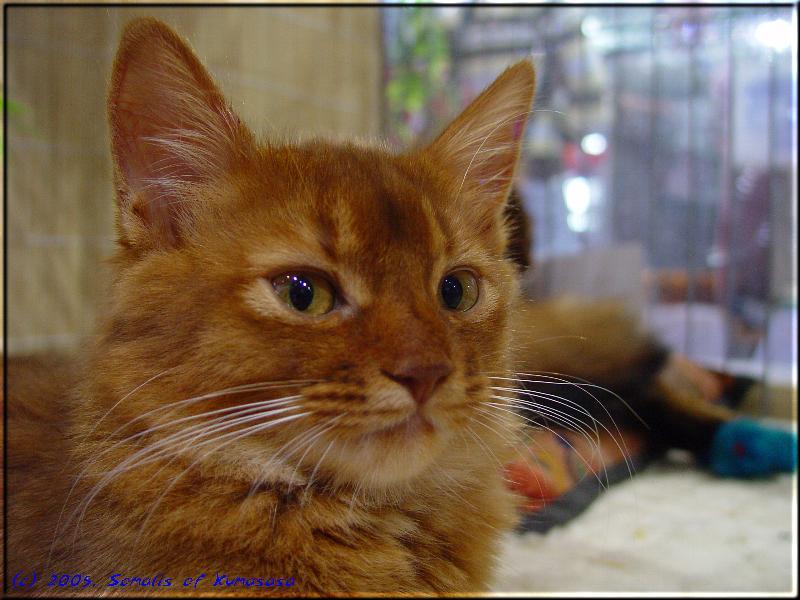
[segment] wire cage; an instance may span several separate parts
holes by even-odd
[[[616,296],[630,302],[668,346],[710,367],[758,378],[764,383],[756,411],[762,414],[791,415],[796,387],[796,128],[797,124],[796,7],[532,7],[483,6],[397,7],[384,9],[387,100],[385,130],[398,143],[438,129],[510,63],[531,54],[537,69],[537,96],[527,131],[517,186],[534,225],[532,253],[536,264],[524,289],[535,296],[572,292],[591,297]]]

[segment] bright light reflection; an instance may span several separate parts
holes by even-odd
[[[595,156],[601,155],[607,148],[607,140],[601,133],[590,133],[583,137],[581,141],[581,149],[587,154]]]
[[[755,29],[755,39],[761,44],[779,52],[785,50],[791,45],[793,32],[791,25],[788,21],[781,19],[761,22]]]
[[[565,203],[568,209],[571,213],[580,214],[584,213],[588,210],[591,200],[591,192],[588,180],[583,177],[570,177],[565,179],[562,185],[562,191]]]
[[[588,214],[586,213],[570,213],[567,217],[567,223],[569,228],[573,231],[580,233],[588,230],[589,223]]]
[[[580,28],[581,28],[581,32],[584,36],[589,37],[599,32],[602,28],[602,23],[596,18],[591,16],[587,16],[582,20]]]

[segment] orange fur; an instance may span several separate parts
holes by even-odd
[[[22,364],[10,365],[12,422],[10,475],[10,570],[44,566],[54,540],[48,571],[90,574],[102,586],[111,572],[144,577],[166,572],[175,582],[203,571],[251,577],[294,577],[297,585],[268,593],[309,594],[369,592],[464,592],[485,590],[490,580],[500,534],[515,524],[515,497],[505,488],[500,466],[509,460],[519,424],[509,409],[485,418],[490,373],[508,370],[509,315],[517,299],[515,267],[503,257],[507,242],[503,210],[535,84],[532,66],[526,60],[508,69],[431,146],[395,156],[383,150],[315,141],[291,146],[257,142],[236,118],[196,57],[170,29],[153,19],[139,19],[126,27],[113,71],[109,104],[118,206],[118,248],[109,305],[72,387],[28,391],[12,384],[28,372]],[[336,309],[318,318],[298,313],[280,302],[269,281],[293,269],[326,275],[341,297]],[[241,438],[185,437],[181,447],[161,446],[169,436],[220,415],[240,415],[245,403],[286,397],[297,396],[254,423],[274,425]],[[437,296],[440,279],[456,269],[469,269],[480,282],[479,302],[467,312],[447,312]],[[397,374],[435,368],[448,370],[419,407]],[[307,383],[220,393],[235,386],[302,379]],[[126,463],[154,448],[170,450],[150,462]],[[244,432],[250,421],[223,431]],[[58,421],[67,431],[46,428]]]

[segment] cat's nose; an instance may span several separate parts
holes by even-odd
[[[413,362],[402,364],[389,371],[383,370],[384,375],[407,388],[416,402],[421,406],[427,401],[437,387],[452,371],[452,364],[448,361],[429,364]]]

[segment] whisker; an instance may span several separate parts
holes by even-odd
[[[579,419],[566,414],[554,408],[530,400],[526,400],[514,397],[491,395],[491,399],[502,400],[510,403],[513,405],[533,413],[546,419],[550,419],[568,428],[581,434],[585,439],[591,443],[592,439],[589,432],[593,432],[595,442],[599,445],[600,437],[599,430],[592,428]],[[531,418],[527,418],[528,422],[533,423],[538,422]]]
[[[591,472],[603,489],[607,489],[595,471],[580,451],[578,451],[570,441],[553,429],[546,425],[538,424],[544,429],[548,431],[557,437],[564,443],[576,454],[586,467],[589,472]],[[500,410],[504,410],[516,414],[518,414],[505,407],[492,403],[488,403],[486,404]],[[605,473],[605,464],[601,454],[601,462],[603,463],[604,471]],[[606,478],[608,481],[607,473],[606,471]]]
[[[357,495],[360,491],[365,479],[363,478],[359,478],[350,501],[347,516],[348,520],[351,518],[354,507],[356,500]]]
[[[557,372],[541,371],[542,372],[524,373],[517,373],[515,378],[503,377],[496,377],[488,376],[489,378],[514,380],[522,382],[537,383],[542,383],[550,385],[571,385],[579,389],[588,395],[600,405],[611,418],[611,416],[597,397],[582,388],[586,387],[590,387],[598,389],[612,396],[621,402],[638,421],[644,426],[649,429],[651,428],[634,409],[619,394],[608,388],[591,382],[576,376]],[[519,375],[530,377],[546,377],[550,380],[556,381],[548,381],[521,379]],[[571,377],[577,380],[577,382],[564,379],[562,377]],[[556,375],[561,377],[554,377]]]
[[[593,399],[609,418],[622,444],[621,450],[623,454],[629,472],[632,476],[634,469],[632,463],[629,459],[630,453],[625,442],[624,437],[612,415],[601,401],[594,394],[582,388],[585,386],[598,388],[610,394],[622,402],[635,417],[648,429],[650,429],[649,425],[633,410],[627,402],[614,392],[608,389],[577,377],[574,378],[584,383],[577,383],[558,377],[553,377],[553,375],[560,375],[563,377],[573,377],[569,375],[565,375],[561,373],[543,371],[536,373],[514,373],[518,376],[514,379],[507,377],[494,377],[487,375],[490,379],[502,379],[533,383],[545,383],[549,385],[572,385]],[[519,378],[520,375],[531,377],[546,377],[554,381],[541,381],[522,379]],[[606,429],[618,448],[620,444],[612,433]]]
[[[77,485],[89,471],[92,465],[96,463],[98,459],[112,451],[124,443],[166,427],[173,426],[181,422],[204,417],[221,412],[242,410],[256,405],[260,406],[284,404],[301,396],[290,396],[281,398],[221,409],[187,417],[151,428],[118,441],[110,447],[106,448],[93,456],[93,460],[85,465],[75,478],[68,492],[59,514],[55,528],[54,537],[48,555],[47,564],[49,564],[58,537],[58,533],[61,529],[64,513],[74,492]],[[113,472],[113,468],[111,471],[97,473],[106,476]],[[67,523],[74,518],[75,512],[68,520]],[[190,427],[190,431],[196,429]],[[76,510],[80,508],[81,502]]]
[[[272,407],[268,410],[263,410],[259,407],[238,411],[232,415],[228,415],[191,427],[184,431],[173,434],[156,443],[145,448],[142,452],[149,453],[163,446],[167,447],[125,468],[122,472],[131,470],[156,461],[163,456],[174,455],[170,460],[151,476],[152,481],[161,471],[182,455],[185,450],[191,447],[195,441],[212,433],[228,429],[236,425],[253,421],[268,416],[299,409],[295,404],[291,406],[276,408]],[[180,441],[199,430],[199,433],[187,441]],[[206,444],[205,442],[194,447],[200,447]],[[246,413],[249,416],[238,416]]]
[[[501,438],[506,439],[503,435],[492,427],[482,421],[476,417],[470,416],[470,420],[477,423],[482,425],[494,433]],[[505,481],[519,485],[521,483],[510,479],[506,476],[507,472],[506,465],[504,465],[501,472]],[[519,452],[515,443],[512,448],[516,451],[522,456]]]
[[[479,510],[462,495],[458,493],[454,486],[449,486],[445,485],[439,480],[434,480],[431,482],[435,489],[443,493],[458,503],[463,503],[470,507],[475,511]],[[446,470],[440,467],[435,468],[439,474],[447,476],[450,481],[456,482],[450,475],[446,473]]]
[[[305,503],[308,494],[310,490],[318,469],[329,451],[333,445],[336,439],[332,439],[326,449],[323,453],[320,458],[317,462],[313,470],[309,479],[306,484],[303,494],[301,498],[301,503]]]
[[[298,460],[289,481],[293,482],[295,474],[303,460],[308,453],[321,437],[325,433],[334,427],[337,421],[347,414],[344,413],[328,421],[329,426],[318,433],[309,441],[309,444],[305,451]]]
[[[314,426],[310,429],[302,433],[297,437],[290,439],[286,442],[276,451],[272,453],[272,456],[276,456],[281,455],[284,451],[295,445],[301,445],[305,442],[307,438],[313,435],[325,426],[325,423]],[[246,499],[252,496],[262,482],[260,478],[255,478],[247,494]]]
[[[283,382],[271,382],[244,384],[175,402],[169,403],[151,410],[138,416],[126,423],[110,434],[104,439],[108,439],[113,437],[122,430],[152,414],[205,400],[243,392],[252,392],[285,387],[299,386],[306,385],[313,382],[318,382],[321,380],[288,380]]]
[[[522,444],[536,464],[540,464],[539,457],[531,450],[530,445],[536,445],[546,452],[543,446],[524,431],[521,429],[517,432],[528,440],[528,444]],[[508,426],[506,422],[502,420],[500,416],[495,414],[488,410],[477,408],[477,410],[488,418],[492,419],[498,426],[504,427],[511,433],[513,433]],[[518,448],[519,444],[514,444],[513,447],[515,451],[524,461],[525,457]],[[543,488],[537,477],[536,482],[541,495],[544,496]],[[516,414],[510,411],[509,410],[510,414]]]
[[[173,444],[180,438],[192,435],[196,429],[189,431],[182,431],[172,435],[129,456],[115,467],[104,474],[87,495],[87,499],[79,503],[73,515],[68,522],[80,511],[80,515],[75,525],[76,529],[74,543],[79,533],[79,525],[92,501],[102,489],[117,476],[125,472],[156,461],[164,455],[170,453],[170,449],[160,451],[150,457],[146,457],[161,446]],[[298,407],[290,406],[264,411],[244,417],[233,418],[236,414],[226,417],[222,425],[209,426],[205,424],[206,429],[193,438],[192,441],[220,430],[228,429],[242,423],[264,418],[274,414],[296,409]],[[198,448],[208,444],[207,440],[195,447]]]
[[[184,417],[155,426],[149,428],[118,441],[110,447],[100,452],[95,458],[104,455],[128,441],[140,438],[162,429],[175,426],[180,423],[204,418],[210,415],[233,412],[238,415],[256,412],[267,406],[271,407],[280,406],[291,403],[302,396],[297,395],[261,401],[218,409]],[[168,440],[176,435],[181,436],[219,421],[228,417],[220,417],[209,422],[201,423],[183,430],[176,434],[172,434],[162,441]]]
[[[587,390],[585,390],[582,386],[597,388],[610,394],[617,399],[649,430],[649,426],[630,406],[623,398],[611,390],[602,386],[596,385],[576,377],[584,383],[576,384],[567,380],[557,378],[547,374],[533,375],[557,380],[554,382],[545,382],[549,385],[569,385],[571,384],[594,400],[595,403],[605,412],[616,432],[616,436],[606,427],[599,421],[597,421],[609,435],[612,440],[622,454],[630,477],[634,474],[635,468],[630,458],[631,453],[627,446],[625,439],[619,427],[610,412],[600,400],[593,394]]]
[[[503,465],[496,455],[480,438],[472,429],[468,424],[465,429],[488,454],[487,455],[492,457],[498,466],[501,473],[505,471],[505,465]]]
[[[537,403],[517,398],[512,398],[500,396],[493,396],[491,397],[500,400],[504,400],[523,407],[527,406],[534,407],[533,410],[549,414],[551,419],[566,426],[569,429],[581,434],[584,439],[592,446],[600,450],[600,431],[595,429],[595,436],[594,441],[587,431],[580,427],[575,427],[570,420],[558,411],[541,405]],[[608,480],[608,476],[604,460],[601,453],[600,455],[603,466],[603,472]],[[603,424],[596,420],[594,420],[610,434],[613,440],[613,436]],[[532,422],[536,424],[545,425],[536,421]],[[552,432],[555,433],[551,428],[544,426]],[[570,447],[577,452],[574,447],[570,443]],[[566,442],[565,438],[561,439]]]
[[[528,400],[514,398],[520,402],[529,402],[531,407],[542,410],[548,410],[565,418],[578,423],[594,431],[595,435],[600,435],[597,426],[598,420],[594,417],[584,408],[575,402],[563,397],[543,392],[496,386],[489,386],[489,389],[499,392],[503,392],[520,393],[528,396]],[[562,412],[557,409],[530,400],[531,397],[545,400],[549,400],[554,403],[560,405],[573,409],[585,415],[592,420],[591,424],[587,423],[578,417]]]
[[[97,421],[89,432],[84,437],[88,439],[92,435],[99,425],[119,404],[153,381],[174,370],[174,368],[169,368],[151,377],[141,384],[136,387],[121,398]]]
[[[311,414],[311,412],[306,412],[295,415],[291,415],[272,421],[251,426],[242,430],[219,436],[213,441],[219,441],[228,437],[233,436],[233,438],[222,444],[218,445],[198,458],[179,474],[165,489],[158,498],[153,506],[149,511],[141,526],[140,531],[132,547],[135,551],[147,524],[152,515],[168,492],[197,464],[206,457],[243,438],[258,432],[266,430],[279,424],[298,419]]]

